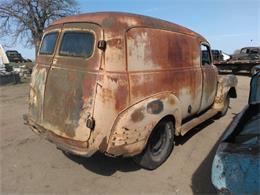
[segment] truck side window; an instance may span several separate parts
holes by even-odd
[[[205,45],[201,45],[201,64],[204,65],[210,65],[211,63],[211,58],[210,51],[209,47]]]
[[[241,50],[241,53],[245,54],[249,53],[248,49],[245,48]]]

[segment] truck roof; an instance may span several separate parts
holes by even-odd
[[[260,47],[245,47],[241,48],[241,50],[244,49],[260,49]]]
[[[140,15],[127,13],[117,12],[98,12],[94,13],[88,13],[71,16],[66,17],[59,19],[50,25],[49,27],[51,27],[55,25],[67,23],[84,22],[88,22],[95,23],[101,26],[102,28],[107,29],[112,29],[116,30],[120,29],[127,30],[134,27],[142,27],[153,28],[177,32],[199,37],[202,41],[207,41],[204,37],[193,31],[187,28],[180,25],[163,20],[151,17]]]

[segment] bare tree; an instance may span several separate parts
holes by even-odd
[[[76,0],[0,0],[0,37],[12,36],[13,40],[12,44],[16,43],[19,40],[25,40],[25,46],[34,46],[36,54],[39,48],[39,46],[43,33],[44,28],[52,22],[58,18],[66,16],[71,15],[77,12],[76,4]]]

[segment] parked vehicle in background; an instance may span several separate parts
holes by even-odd
[[[18,73],[14,72],[12,66],[9,65],[9,61],[3,48],[1,44],[0,45],[0,85],[3,85],[11,83],[16,83],[20,82],[20,78]]]
[[[0,45],[0,56],[1,64],[9,64],[9,62],[8,57],[7,57],[5,52],[1,44]]]
[[[220,50],[211,50],[212,52],[213,59],[213,63],[219,62],[226,61],[230,59],[230,56],[229,55],[225,53]]]
[[[251,78],[249,101],[247,106],[236,116],[227,129],[217,150],[212,167],[212,183],[221,194],[260,194],[259,180],[260,176],[260,105],[260,71]]]
[[[206,39],[200,35],[186,28],[166,21],[139,15],[107,12],[103,13],[84,14],[63,18],[50,25],[45,31],[31,79],[28,115],[24,115],[25,122],[37,133],[43,134],[59,148],[70,153],[88,157],[99,151],[111,156],[132,156],[139,165],[148,169],[154,169],[161,165],[169,156],[174,146],[175,135],[183,135],[200,123],[217,114],[221,116],[227,112],[230,98],[235,98],[237,80],[235,75],[219,76],[216,68],[213,64],[210,46]]]
[[[18,63],[21,62],[27,62],[27,60],[22,57],[22,56],[18,51],[14,50],[8,50],[7,49],[6,54],[10,62]]]
[[[260,65],[260,47],[245,47],[240,50],[240,53],[232,55],[230,59],[230,60],[222,62],[216,62],[215,64],[220,71],[225,70],[231,70],[234,74],[240,71],[246,71],[252,74],[251,75],[255,74],[254,73],[253,71],[255,66]]]
[[[232,55],[231,58],[234,61],[241,61],[246,60],[247,62],[247,60],[251,61],[260,60],[260,47],[245,47],[240,50],[240,53]]]

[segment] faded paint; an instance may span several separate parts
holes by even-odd
[[[56,144],[61,149],[84,156],[90,156],[95,152],[99,150],[109,155],[118,156],[116,155],[132,156],[141,152],[145,147],[151,132],[158,122],[164,117],[170,117],[174,120],[175,134],[182,134],[191,129],[194,125],[208,118],[205,116],[184,127],[183,121],[189,117],[193,117],[201,111],[209,109],[215,99],[214,109],[211,114],[215,114],[223,108],[223,101],[230,86],[235,86],[237,83],[229,83],[229,78],[225,79],[217,84],[217,75],[216,68],[211,64],[203,71],[200,63],[201,59],[200,42],[207,42],[202,36],[190,30],[175,24],[153,18],[131,14],[113,13],[94,13],[62,18],[51,25],[45,30],[45,34],[54,31],[60,32],[58,38],[53,55],[38,55],[37,64],[32,75],[30,98],[30,106],[29,115],[25,118],[34,131],[41,133],[45,132],[48,139]],[[78,31],[91,32],[96,37],[92,56],[86,59],[58,55],[62,36],[65,31]],[[106,41],[106,51],[98,49],[97,45],[100,40]],[[94,125],[89,127],[87,121]]]

